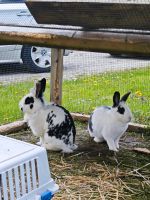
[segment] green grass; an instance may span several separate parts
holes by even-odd
[[[29,90],[33,85],[33,81],[32,83],[28,82],[21,82],[23,83],[19,83],[8,85],[0,85],[0,96],[1,94],[0,103],[0,124],[3,124],[15,121],[16,120],[22,118],[22,116],[18,106],[19,101]]]
[[[131,109],[133,113],[136,122],[142,123],[144,124],[148,124],[150,120],[150,68],[143,68],[145,69],[140,69],[128,70],[123,72],[107,73],[99,75],[89,76],[85,76],[80,78],[73,81],[66,81],[64,85],[63,98],[63,105],[67,107],[70,111],[82,113],[91,113],[96,106],[105,105],[112,105],[112,98],[114,91],[120,90],[121,96],[128,91],[132,92],[127,102]]]
[[[71,112],[76,112],[88,114],[91,113],[96,106],[105,105],[112,105],[112,97],[115,90],[120,91],[121,95],[122,95],[128,91],[132,92],[128,101],[128,105],[129,105],[131,109],[136,123],[149,124],[150,118],[150,69],[148,66],[147,68],[136,69],[110,73],[105,73],[97,75],[85,76],[78,77],[77,79],[71,80],[67,80],[63,82],[63,105]],[[29,89],[33,86],[33,82],[25,82],[8,85],[0,85],[0,92],[1,96],[0,101],[0,124],[11,122],[16,120],[22,118],[22,114],[19,110],[18,105],[19,100],[26,94],[28,93]],[[45,96],[48,101],[49,98],[49,85],[48,83]]]

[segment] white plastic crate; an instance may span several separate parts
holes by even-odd
[[[58,190],[58,186],[51,177],[47,156],[46,150],[44,148],[14,139],[4,136],[0,136],[0,200],[43,200],[47,200],[51,199],[51,195],[52,195]]]

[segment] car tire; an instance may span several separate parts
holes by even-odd
[[[23,62],[23,64],[27,69],[28,71],[33,72],[39,73],[48,72],[50,71],[51,63],[51,50],[50,48],[40,47],[25,45],[23,45],[21,52],[21,58]]]

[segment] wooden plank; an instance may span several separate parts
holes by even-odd
[[[132,132],[142,133],[147,131],[148,127],[148,126],[140,124],[134,123],[129,123],[129,125],[127,131]],[[88,115],[76,113],[71,113],[72,116],[74,120],[77,120],[82,122],[86,122],[88,121],[90,116]]]
[[[80,50],[89,51],[101,52],[114,53],[133,53],[139,55],[150,55],[150,35],[145,34],[121,33],[102,32],[86,31],[61,30],[53,29],[42,28],[20,27],[15,27],[0,26],[0,44],[26,44],[39,46],[43,46],[55,48]]]
[[[150,150],[146,148],[133,148],[134,151],[146,154],[150,154]]]
[[[147,131],[148,130],[148,126],[146,125],[144,125],[136,123],[129,123],[129,127],[128,128],[130,132],[137,132],[141,133]]]
[[[63,54],[64,50],[62,49],[53,49],[52,47],[51,52],[51,81],[50,88],[51,86],[50,91],[50,101],[53,102],[57,103],[57,104],[61,105],[62,99],[62,88],[63,72]]]
[[[71,113],[72,116],[74,120],[80,121],[83,122],[88,122],[90,116],[85,114],[75,113]]]
[[[37,22],[37,23],[42,24],[54,24],[65,25],[80,26],[86,28],[94,29],[101,28],[133,29],[144,30],[150,30],[150,4],[146,4],[138,3],[139,4],[131,3],[114,3],[91,1],[71,1],[63,0],[65,1],[55,0],[27,0],[26,3],[27,6]]]
[[[23,129],[27,128],[27,123],[26,123],[23,121],[17,121],[15,122],[3,125],[0,126],[0,134],[5,135],[10,134],[15,132],[20,131]]]

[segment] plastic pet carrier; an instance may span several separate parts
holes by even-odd
[[[53,196],[58,190],[58,186],[51,177],[47,156],[46,150],[44,148],[14,139],[4,136],[0,136],[0,200],[50,200]]]

